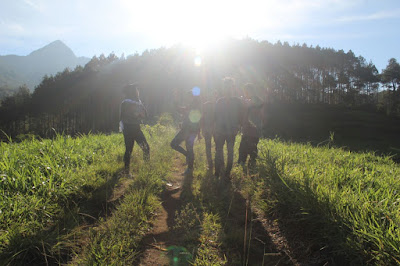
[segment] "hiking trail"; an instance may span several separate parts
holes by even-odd
[[[169,181],[165,185],[165,189],[162,193],[161,198],[162,204],[157,212],[156,217],[153,223],[152,230],[147,234],[145,236],[142,241],[144,250],[140,260],[139,265],[170,265],[173,258],[167,248],[179,243],[179,236],[173,233],[174,220],[176,211],[179,210],[182,202],[181,198],[182,186],[184,178],[183,171],[184,173],[185,165],[176,157],[173,158],[173,166]]]

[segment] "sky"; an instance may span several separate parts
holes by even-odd
[[[137,53],[141,54],[144,50],[170,46],[180,43],[192,46],[199,49],[216,44],[219,40],[228,37],[240,39],[248,37],[257,40],[275,43],[279,40],[291,44],[304,44],[347,51],[352,50],[356,56],[363,56],[367,61],[375,64],[379,72],[386,67],[389,59],[394,57],[400,62],[400,0],[248,0],[244,1],[226,0],[140,0],[67,0],[0,0],[0,55],[16,54],[25,55],[56,40],[60,40],[73,50],[76,55],[90,57],[101,54],[108,55],[113,51],[117,56]]]

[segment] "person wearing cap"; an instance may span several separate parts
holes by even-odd
[[[130,160],[132,151],[134,146],[135,140],[141,148],[143,152],[143,157],[146,162],[150,159],[150,148],[144,135],[140,127],[143,118],[147,116],[146,110],[139,97],[138,85],[135,82],[134,84],[130,84],[124,87],[125,98],[122,102],[120,106],[120,130],[123,132],[125,145],[125,152],[124,156],[125,172],[129,174],[130,164]]]
[[[214,141],[215,141],[215,173],[216,177],[220,177],[223,173],[222,172],[224,165],[224,161],[223,148],[226,141],[227,147],[227,154],[228,152],[227,165],[225,171],[225,177],[229,177],[233,165],[234,147],[235,139],[243,122],[245,113],[245,108],[241,99],[236,96],[235,85],[235,80],[229,77],[223,78],[223,87],[221,95],[223,95],[216,101],[215,110]]]
[[[200,139],[201,138],[200,131],[201,107],[201,102],[199,94],[200,93],[198,87],[190,91],[192,98],[191,103],[185,107],[181,107],[181,109],[184,113],[184,119],[180,130],[171,142],[170,144],[171,148],[183,154],[186,158],[187,168],[184,174],[188,175],[192,174],[194,165],[194,153],[193,149],[194,143],[196,136]],[[179,145],[184,141],[185,142],[186,150]]]

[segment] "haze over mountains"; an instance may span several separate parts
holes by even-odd
[[[42,80],[45,75],[53,75],[67,68],[73,69],[79,65],[83,66],[91,59],[86,57],[77,57],[72,50],[61,41],[57,40],[39,49],[32,52],[28,56],[8,55],[0,55],[0,88],[5,89],[14,89],[24,84],[32,91]]]

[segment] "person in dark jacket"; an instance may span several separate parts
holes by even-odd
[[[192,174],[194,165],[194,153],[193,149],[194,143],[197,135],[200,140],[200,130],[201,108],[201,102],[199,94],[199,91],[194,89],[191,93],[192,93],[192,100],[190,104],[186,107],[182,107],[184,114],[184,119],[180,130],[171,142],[170,145],[173,149],[181,153],[186,157],[187,169],[185,170],[185,174]],[[186,150],[179,145],[185,140]]]
[[[138,85],[135,82],[134,84],[130,84],[124,87],[125,98],[122,102],[120,106],[120,127],[122,131],[124,136],[125,148],[124,160],[125,168],[126,173],[129,173],[130,165],[130,160],[132,151],[134,146],[135,140],[141,148],[143,152],[143,157],[146,162],[150,159],[150,148],[144,135],[140,127],[143,118],[145,118],[147,114],[146,110],[139,97]]]
[[[227,147],[227,154],[228,152],[227,165],[225,171],[225,176],[229,177],[233,165],[234,145],[236,136],[242,124],[244,116],[244,106],[242,100],[235,96],[235,82],[233,78],[226,77],[223,81],[222,97],[217,100],[215,106],[215,120],[214,137],[216,153],[215,154],[215,174],[218,178],[222,174],[222,170],[224,166],[224,161],[223,148],[226,141]]]

